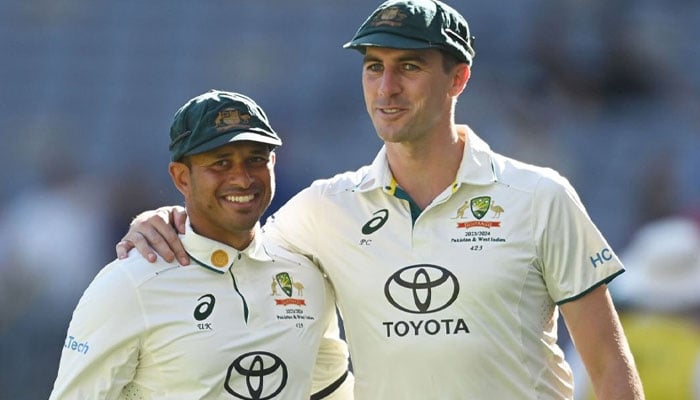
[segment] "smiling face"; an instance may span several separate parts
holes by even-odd
[[[275,190],[274,169],[275,155],[266,144],[249,141],[241,141],[227,144],[207,152],[186,157],[182,162],[170,162],[169,170],[174,183],[178,189],[184,196],[191,226],[198,234],[230,245],[240,250],[248,246],[253,238],[253,229],[271,202]]]
[[[469,67],[465,64],[458,64],[446,70],[442,52],[434,49],[404,50],[370,46],[366,48],[363,66],[362,82],[366,107],[378,135],[387,143],[419,142],[436,130],[448,128],[452,122],[455,99],[464,88],[469,75]]]

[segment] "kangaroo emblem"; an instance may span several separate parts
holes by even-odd
[[[278,285],[275,279],[275,277],[272,277],[271,289],[271,293],[273,296],[277,296],[278,295],[277,290],[277,285]]]
[[[502,207],[499,205],[493,204],[491,207],[491,211],[495,212],[494,213],[493,217],[495,218],[499,218],[500,216],[504,211],[503,207]]]
[[[464,214],[465,212],[469,207],[469,202],[467,201],[465,201],[463,205],[457,209],[457,215],[452,219],[460,219],[464,218]]]
[[[303,296],[303,292],[304,286],[301,282],[295,281],[292,285],[296,290],[297,288],[297,293],[299,296]]]

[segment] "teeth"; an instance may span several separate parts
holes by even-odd
[[[226,196],[225,199],[230,202],[237,203],[244,203],[252,201],[254,197],[254,195],[247,195],[245,196]]]
[[[388,109],[384,109],[383,111],[386,113],[395,113],[399,111],[400,110],[395,108],[392,108]]]

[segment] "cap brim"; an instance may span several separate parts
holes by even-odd
[[[262,143],[274,146],[280,146],[282,143],[281,139],[252,131],[234,131],[222,134],[213,139],[193,148],[181,156],[192,155],[202,153],[224,145],[228,143],[243,141],[250,141]]]
[[[385,32],[375,32],[354,39],[342,46],[346,48],[374,47],[383,47],[401,49],[423,49],[436,47],[423,40],[413,39]]]

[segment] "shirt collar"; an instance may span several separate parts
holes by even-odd
[[[243,250],[238,250],[230,246],[212,239],[203,236],[196,233],[192,228],[188,217],[186,224],[186,233],[179,235],[185,249],[195,263],[200,266],[216,272],[222,273],[230,268],[235,260],[244,257],[260,261],[271,261],[272,259],[266,251],[262,239],[262,233],[258,222],[254,228],[255,232],[252,242]]]
[[[479,137],[466,125],[457,125],[458,134],[462,138],[466,138],[462,160],[453,186],[454,191],[463,183],[475,185],[487,185],[497,181],[493,153],[488,144]],[[356,187],[357,191],[364,192],[382,188],[389,194],[395,194],[397,184],[391,173],[386,156],[386,147],[382,146],[379,152]]]
[[[474,185],[486,185],[491,184],[497,181],[496,168],[495,162],[493,158],[494,154],[489,145],[479,137],[466,125],[457,125],[459,136],[466,139],[463,156],[457,175],[455,183],[464,183]]]

